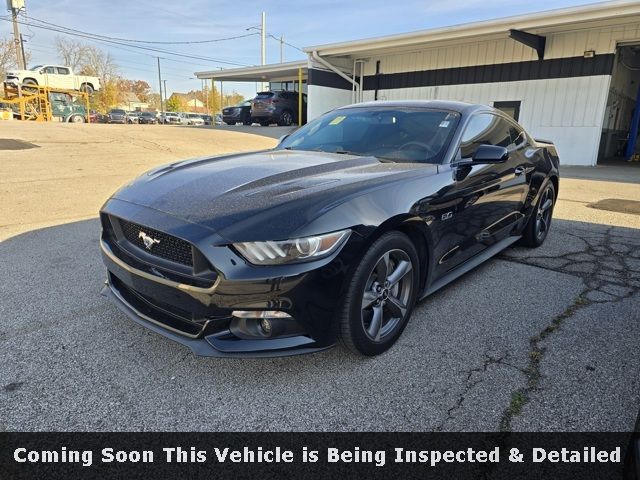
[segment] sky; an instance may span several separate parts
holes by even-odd
[[[434,0],[357,0],[295,1],[267,0],[260,1],[250,0],[231,1],[195,0],[168,1],[154,0],[26,0],[27,16],[66,27],[102,35],[137,40],[164,41],[197,41],[257,33],[251,36],[216,43],[187,45],[157,45],[158,48],[219,60],[215,61],[181,58],[161,53],[162,78],[167,80],[168,94],[201,88],[201,81],[195,78],[194,72],[232,67],[228,62],[246,65],[260,64],[260,37],[257,31],[245,29],[260,25],[261,12],[266,11],[266,32],[278,38],[283,34],[285,42],[300,47],[388,35],[592,3],[587,0]],[[112,53],[122,77],[147,81],[155,92],[159,91],[156,53],[84,40]],[[32,53],[31,64],[60,63],[54,47],[57,33],[22,25],[20,29],[26,41],[25,48]],[[255,84],[224,82],[225,93],[235,90],[247,97],[255,94]],[[266,45],[267,64],[280,62],[280,43],[268,37]],[[284,61],[303,60],[306,56],[294,47],[284,45]],[[0,20],[0,38],[12,35],[11,23]]]

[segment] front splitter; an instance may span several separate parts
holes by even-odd
[[[226,346],[225,350],[218,349],[212,344],[219,340],[213,335],[206,336],[199,338],[190,338],[167,329],[140,316],[137,311],[133,308],[117,294],[107,282],[100,293],[106,297],[133,321],[165,337],[189,348],[196,356],[227,358],[262,358],[281,357],[314,353],[326,350],[335,346],[331,345],[321,347],[295,346],[295,337],[271,340],[272,342],[281,340],[278,344],[281,348],[266,350],[230,351],[228,347],[229,342],[223,342]],[[257,340],[252,342],[265,342],[270,340]]]

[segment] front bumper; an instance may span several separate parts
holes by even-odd
[[[128,316],[138,323],[188,347],[197,355],[221,357],[226,356],[248,356],[252,357],[281,356],[308,353],[329,348],[335,344],[335,311],[347,273],[346,264],[352,250],[348,243],[331,257],[310,263],[272,267],[252,267],[226,246],[211,246],[221,243],[221,238],[202,227],[179,220],[156,211],[110,199],[102,211],[103,225],[106,218],[123,218],[184,238],[189,238],[192,245],[214,268],[207,272],[196,264],[190,274],[183,267],[174,269],[165,261],[149,263],[149,254],[130,246],[121,249],[123,244],[103,232],[101,243],[102,257],[107,269],[107,281],[102,293]],[[274,310],[284,312],[292,317],[293,328],[284,335],[271,338],[238,337],[234,328],[233,310],[255,311]]]

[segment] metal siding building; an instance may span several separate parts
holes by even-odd
[[[457,100],[498,106],[504,101],[519,113],[518,121],[535,137],[549,139],[558,146],[563,163],[577,165],[595,165],[599,158],[615,156],[620,151],[621,139],[628,131],[640,81],[640,43],[640,1],[615,1],[521,16],[356,41],[304,48],[309,56],[307,68],[308,118],[313,118],[335,107],[371,100],[432,99]],[[526,45],[511,37],[518,34],[543,39],[542,49]],[[632,68],[621,59],[622,51],[627,58],[638,58]]]

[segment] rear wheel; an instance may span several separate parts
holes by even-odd
[[[548,234],[551,224],[553,211],[555,200],[555,189],[553,183],[549,182],[543,189],[535,208],[523,232],[522,244],[529,247],[534,248],[541,246],[544,242]]]
[[[339,335],[345,346],[354,352],[368,356],[381,354],[392,346],[404,330],[416,300],[419,272],[419,261],[415,247],[407,235],[394,231],[385,234],[373,243],[362,259],[351,280],[339,314]]]
[[[90,84],[84,83],[83,83],[80,88],[81,91],[89,95],[89,96],[93,95],[94,91],[94,89]]]
[[[291,112],[287,110],[286,110],[282,112],[278,121],[278,125],[281,126],[290,126],[293,122],[293,116]]]
[[[72,123],[85,123],[85,118],[81,115],[73,115],[69,118],[69,122]]]

